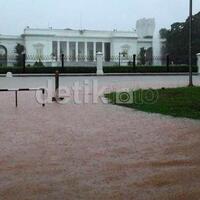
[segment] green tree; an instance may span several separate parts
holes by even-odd
[[[160,31],[160,35],[161,39],[165,39],[166,38],[168,34],[168,30],[164,28],[163,27]]]
[[[23,53],[25,49],[26,48],[22,45],[18,43],[15,48],[15,53],[17,54],[16,57],[16,61],[15,66],[22,66],[23,64]]]
[[[153,64],[153,51],[152,47],[151,47],[147,49],[146,52],[146,56],[145,61],[146,59],[146,64],[151,65]]]
[[[145,48],[141,48],[140,51],[139,55],[140,63],[141,65],[145,65],[145,63],[146,57],[145,59],[146,52]]]
[[[187,64],[188,62],[189,32],[189,18],[184,22],[177,22],[171,25],[171,29],[167,30],[168,29],[161,29],[160,32],[161,38],[165,38],[166,40],[166,51],[170,56],[172,61],[176,64]],[[192,40],[192,63],[196,65],[196,54],[200,52],[200,12],[193,16],[193,19]]]

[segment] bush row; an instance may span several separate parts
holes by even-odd
[[[19,67],[0,67],[0,74],[6,74],[7,72],[11,72],[14,74],[27,73],[33,74],[42,73],[46,74],[47,73],[54,73],[58,70],[61,73],[96,73],[96,67],[63,67],[65,68],[57,67],[26,67],[24,72],[23,68]],[[123,67],[115,66],[113,67],[104,67],[104,73],[156,73],[175,72],[189,72],[189,67],[187,66],[171,66],[167,68],[168,67],[158,66],[149,66],[133,67],[129,67],[131,66]],[[197,67],[193,67],[193,72],[197,72]]]
[[[55,71],[58,71],[62,73],[96,73],[96,68],[94,67],[67,67],[63,68],[59,67],[26,67],[25,70],[23,68],[17,67],[6,67],[4,68],[0,68],[0,74],[4,74],[8,72],[12,72],[14,74],[26,73],[29,74],[35,74],[40,73],[45,74],[50,73],[48,74],[55,73]]]
[[[187,66],[171,66],[167,68],[168,67],[160,66],[141,66],[139,67],[105,67],[104,70],[105,73],[156,73],[177,72],[175,73],[182,72],[189,72],[189,67]],[[198,70],[196,66],[193,67],[193,72],[197,72],[197,70]]]

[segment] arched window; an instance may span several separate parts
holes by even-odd
[[[7,66],[7,50],[5,46],[1,45],[0,46],[0,66],[2,67],[3,66]]]

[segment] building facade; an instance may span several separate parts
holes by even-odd
[[[55,29],[51,28],[45,29],[35,29],[27,27],[22,35],[18,36],[14,36],[0,35],[0,58],[1,62],[0,65],[13,66],[15,63],[16,53],[15,49],[17,44],[23,45],[25,49],[24,53],[26,54],[26,65],[34,65],[35,62],[41,61],[46,66],[59,66],[61,63],[61,55],[64,55],[65,65],[75,66],[78,65],[95,65],[97,52],[102,52],[104,56],[104,61],[108,66],[118,62],[120,55],[121,62],[125,65],[132,60],[133,55],[139,56],[141,48],[147,49],[152,48],[153,42],[153,36],[155,29],[155,24],[154,19],[143,19],[137,22],[137,30],[131,31],[119,31],[115,30],[111,31],[84,30],[60,29]]]

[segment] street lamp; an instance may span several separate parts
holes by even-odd
[[[192,74],[193,76],[192,72],[193,74],[192,69],[192,9],[193,5],[191,4],[193,4],[192,0],[190,0],[189,11],[189,86],[192,87],[193,85],[193,79]]]

